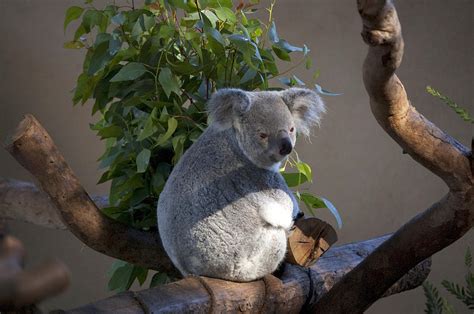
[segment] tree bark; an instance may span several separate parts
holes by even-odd
[[[297,313],[320,298],[344,275],[359,263],[389,236],[379,238],[332,248],[313,265],[309,268],[304,268],[286,263],[280,280],[262,280],[246,283],[238,283],[216,279],[201,277],[189,277],[182,280],[165,285],[137,292],[126,292],[67,312],[70,313],[95,313],[99,312],[132,313],[215,313],[237,312],[256,313],[262,312],[285,313]],[[407,274],[387,291],[386,296],[415,288],[421,284],[429,274],[431,261],[426,259]]]
[[[61,219],[70,231],[84,243],[98,252],[148,268],[173,273],[177,272],[163,249],[159,235],[157,231],[143,231],[131,228],[109,218],[101,213],[79,182],[77,178],[55,145],[48,133],[32,115],[27,115],[19,125],[15,135],[6,143],[5,147],[16,160],[36,178],[42,190],[49,196],[51,201],[59,211]]]
[[[383,295],[385,291],[415,265],[454,242],[471,229],[474,221],[474,196],[472,160],[472,152],[438,128],[419,113],[410,105],[404,87],[394,72],[401,63],[404,45],[397,13],[391,0],[359,0],[358,7],[363,23],[362,39],[370,46],[363,68],[364,84],[369,95],[372,112],[379,123],[390,136],[415,160],[441,178],[449,186],[449,193],[439,201],[407,223],[348,274],[341,279],[320,301],[310,309],[315,313],[361,313]]]
[[[30,223],[47,228],[65,230],[69,229],[62,221],[59,211],[44,192],[38,189],[34,183],[11,179],[0,178],[0,219],[5,219]],[[108,197],[104,196],[91,196],[92,200],[96,205],[100,209],[108,206]]]

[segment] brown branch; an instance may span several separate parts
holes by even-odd
[[[311,309],[315,313],[361,313],[383,295],[385,291],[415,265],[454,242],[461,237],[472,228],[474,219],[474,181],[470,166],[471,152],[465,147],[439,129],[419,113],[410,105],[404,87],[394,72],[401,63],[404,45],[397,13],[391,1],[383,0],[359,0],[358,7],[362,18],[363,26],[362,37],[369,46],[368,54],[363,67],[364,82],[369,95],[372,112],[381,126],[411,157],[444,180],[450,189],[449,193],[442,199],[407,223],[339,282]]]
[[[64,264],[58,260],[54,260],[42,264],[30,270],[23,271],[24,248],[20,241],[13,237],[8,235],[0,234],[0,311],[9,310],[18,310],[23,307],[31,305],[48,297],[53,296],[63,291],[69,284],[69,274],[68,270]]]
[[[5,219],[30,223],[43,227],[55,229],[67,230],[67,226],[62,221],[58,210],[45,193],[37,188],[34,183],[11,179],[0,178],[0,219]],[[98,208],[103,208],[108,206],[108,197],[104,196],[92,196],[92,199]]]
[[[0,280],[0,310],[13,309],[18,309],[24,306],[31,305],[51,296],[53,296],[65,290],[69,285],[69,272],[65,265],[58,260],[51,260],[40,265],[30,270],[23,271],[7,279]]]
[[[336,281],[353,268],[389,236],[386,236],[358,243],[354,243],[332,248],[312,266],[308,269],[286,263],[280,282],[275,278],[271,280],[262,280],[246,283],[237,283],[216,279],[200,277],[191,277],[162,286],[137,292],[127,292],[69,311],[69,313],[91,313],[112,311],[116,312],[120,311],[132,313],[170,312],[177,313],[209,313],[248,312],[255,313],[264,308],[268,311],[278,313],[298,313],[303,307],[313,303],[331,288]],[[427,260],[418,265],[391,288],[386,294],[389,295],[415,288],[421,284],[429,274],[431,260]]]
[[[57,148],[48,133],[32,115],[27,115],[21,122],[15,134],[9,141],[5,147],[16,160],[36,178],[41,188],[50,198],[52,202],[59,211],[62,221],[74,235],[91,248],[99,252],[148,268],[170,272],[174,272],[174,268],[163,248],[157,231],[150,232],[133,229],[103,215],[85,191]]]

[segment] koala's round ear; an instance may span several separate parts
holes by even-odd
[[[291,88],[280,92],[283,100],[285,102],[293,116],[297,132],[309,137],[310,131],[312,126],[319,125],[320,120],[322,115],[325,111],[325,107],[323,102],[319,95],[314,91],[302,88]]]
[[[219,126],[221,128],[228,128],[232,126],[232,119],[234,114],[242,114],[250,109],[251,101],[247,92],[240,89],[224,88],[219,90],[212,95],[208,103],[207,107],[211,121],[211,124]]]

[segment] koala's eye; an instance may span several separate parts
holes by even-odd
[[[266,139],[268,136],[268,134],[264,133],[260,133],[259,135],[261,139]]]
[[[290,132],[294,132],[294,127],[291,127],[290,130]]]

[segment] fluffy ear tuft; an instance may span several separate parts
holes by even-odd
[[[250,109],[251,102],[248,93],[240,89],[225,88],[219,90],[212,95],[207,106],[209,114],[211,120],[211,124],[217,124],[221,128],[228,128],[232,126],[232,118],[234,114],[242,114]]]
[[[326,110],[323,102],[319,95],[314,91],[302,88],[291,88],[281,92],[281,96],[292,114],[295,121],[297,132],[309,137],[311,127],[319,124],[322,115]]]

